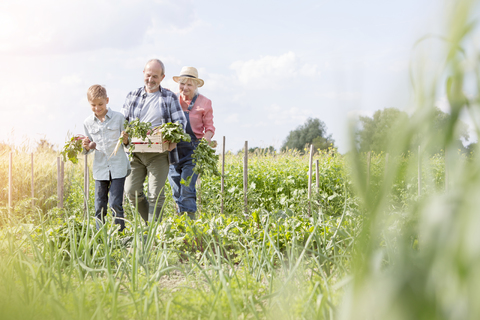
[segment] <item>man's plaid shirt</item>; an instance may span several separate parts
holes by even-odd
[[[187,123],[187,121],[178,99],[176,95],[171,91],[160,86],[159,90],[161,94],[156,111],[158,112],[159,122],[162,124],[170,122],[174,123],[174,122],[179,121],[185,130]],[[122,111],[123,114],[126,120],[131,121],[135,120],[137,117],[141,121],[143,121],[141,117],[141,112],[144,106],[147,95],[144,86],[129,93],[126,98]],[[171,163],[176,163],[179,161],[177,149],[175,149],[169,153]],[[155,106],[149,106],[150,109]]]

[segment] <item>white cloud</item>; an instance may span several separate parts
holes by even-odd
[[[311,109],[293,107],[288,109],[280,107],[279,105],[274,104],[266,108],[269,112],[267,116],[271,123],[275,125],[285,125],[293,123],[303,123],[309,117],[314,113]]]
[[[319,94],[319,97],[340,101],[358,101],[361,99],[361,95],[359,92],[343,91],[345,92],[331,91],[330,92],[326,92],[322,93]]]
[[[207,70],[203,69],[199,69],[199,77],[205,81],[205,89],[208,89],[209,91],[218,92],[230,93],[235,92],[236,94],[235,88],[231,86],[235,80],[234,76],[230,75],[221,74],[215,73],[210,73],[206,71]]]
[[[319,74],[318,68],[317,65],[309,64],[305,64],[301,67],[300,72],[300,74],[304,76],[311,77],[313,77]]]
[[[391,63],[391,65],[387,69],[393,72],[403,72],[409,69],[409,61],[407,60],[398,60]]]
[[[231,64],[230,68],[235,71],[238,81],[242,84],[249,87],[262,89],[267,88],[273,88],[283,84],[284,86],[293,78],[300,76],[304,76],[313,77],[319,74],[317,65],[303,63],[292,51],[279,56],[264,56],[257,60],[253,59],[246,61],[236,61]]]
[[[238,123],[239,121],[239,114],[235,113],[234,114],[230,114],[225,120],[225,123]]]
[[[70,75],[62,77],[61,81],[59,81],[63,84],[68,85],[78,85],[82,83],[82,80],[78,74],[73,74],[71,75]]]
[[[0,53],[19,54],[29,54],[48,53],[55,54],[69,52],[89,51],[101,48],[127,48],[140,45],[150,33],[159,34],[154,30],[190,30],[192,25],[199,25],[191,0],[184,0],[153,2],[146,0],[129,1],[125,0],[106,0],[102,1],[88,0],[79,0],[61,1],[57,0],[31,1],[23,1],[5,0],[0,3]],[[177,19],[180,15],[184,19]]]
[[[31,116],[35,117],[39,115],[37,114],[45,114],[46,109],[44,105],[38,104],[27,104],[29,105],[25,105],[24,108],[23,115],[26,116]]]
[[[167,88],[176,93],[178,92],[178,83],[175,82],[171,77],[169,78],[165,77],[165,79],[161,82],[161,86],[165,88]]]
[[[146,35],[153,40],[157,39],[161,39],[162,34],[166,32],[173,33],[177,35],[185,35],[192,32],[197,29],[206,26],[210,25],[206,22],[199,19],[192,12],[191,19],[186,19],[187,23],[183,24],[174,24],[175,20],[170,24],[165,24],[165,19],[161,17],[158,19],[154,17],[152,20],[152,25],[147,31]],[[176,13],[171,16],[183,15],[181,13]]]

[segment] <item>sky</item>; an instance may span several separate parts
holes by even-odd
[[[73,0],[65,1],[1,0],[0,8],[0,143],[33,144],[43,138],[61,148],[69,136],[83,132],[83,120],[92,113],[86,97],[87,88],[94,84],[105,85],[110,99],[109,108],[120,112],[128,92],[143,86],[143,68],[148,59],[159,58],[164,62],[166,76],[161,85],[177,93],[178,86],[172,79],[185,66],[196,67],[206,84],[198,91],[212,100],[216,131],[214,139],[220,142],[226,137],[225,149],[237,152],[247,140],[249,147],[281,147],[290,131],[303,124],[310,117],[323,121],[341,153],[349,149],[348,120],[356,115],[373,115],[374,111],[390,107],[406,109],[412,102],[408,70],[414,42],[426,34],[442,32],[443,16],[447,7],[441,0],[318,0],[276,1],[264,0],[223,1],[163,0]]]

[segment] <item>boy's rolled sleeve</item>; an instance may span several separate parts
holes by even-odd
[[[94,141],[92,136],[91,135],[89,129],[88,131],[88,127],[84,122],[84,132],[85,136],[89,138],[90,141]],[[94,152],[94,148],[87,151],[83,146],[82,150],[82,154],[85,155],[89,154],[93,152]]]

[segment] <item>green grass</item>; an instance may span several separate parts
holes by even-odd
[[[263,212],[247,220],[234,216],[204,216],[193,223],[183,217],[168,217],[164,222],[145,228],[137,217],[124,234],[118,236],[108,224],[97,233],[92,223],[72,218],[61,224],[45,220],[41,226],[20,224],[2,229],[2,240],[0,272],[1,295],[0,312],[13,318],[35,318],[50,317],[82,319],[92,318],[145,319],[164,318],[167,314],[173,319],[196,319],[265,318],[269,317],[296,318],[328,317],[334,313],[334,305],[338,304],[341,288],[331,289],[332,281],[347,274],[343,266],[348,259],[353,245],[352,217],[334,218],[323,215],[322,220],[305,216],[279,217]]]
[[[5,220],[0,236],[0,311],[6,318],[141,319],[169,318],[174,319],[271,319],[333,319],[339,317],[345,292],[352,288],[352,278],[360,268],[352,257],[363,255],[364,262],[370,259],[364,252],[361,234],[365,217],[368,224],[369,211],[355,189],[353,165],[339,154],[323,153],[314,156],[320,162],[319,188],[314,187],[311,201],[307,200],[308,157],[293,152],[271,155],[250,154],[249,167],[249,215],[244,217],[242,180],[242,155],[228,155],[226,159],[225,215],[220,214],[220,180],[214,176],[203,176],[201,189],[202,209],[196,222],[175,215],[171,197],[167,197],[163,222],[145,227],[132,205],[126,202],[127,229],[121,234],[117,234],[111,220],[97,233],[90,213],[85,218],[83,210],[83,165],[73,166],[64,210],[54,209],[21,216],[19,208],[10,216],[4,208],[1,213]],[[392,167],[399,170],[386,200],[390,207],[382,207],[388,222],[396,226],[395,231],[403,235],[405,227],[415,222],[404,214],[417,204],[415,173],[410,169],[418,163],[416,155],[407,154],[389,158]],[[385,172],[385,154],[371,156],[369,196],[378,203],[389,174]],[[437,182],[443,176],[442,157],[437,155],[425,161],[425,179],[434,182],[425,184],[425,194],[434,194],[443,187]],[[390,258],[381,258],[383,268],[391,263],[399,245],[384,233],[379,235],[375,235],[375,248]],[[91,181],[89,209],[93,213],[93,183]],[[359,164],[365,174],[365,155],[359,155]]]
[[[358,240],[367,213],[354,192],[355,185],[352,181],[352,165],[340,154],[322,153],[314,156],[320,162],[319,188],[313,187],[313,197],[309,202],[306,193],[308,165],[308,157],[294,152],[274,155],[250,155],[249,181],[256,186],[249,191],[249,217],[244,217],[242,192],[227,192],[242,187],[242,155],[226,157],[226,173],[225,215],[220,214],[220,180],[214,176],[203,176],[201,189],[202,209],[196,222],[175,215],[171,197],[167,197],[163,222],[145,227],[132,205],[126,202],[127,229],[118,235],[111,220],[97,233],[91,215],[83,216],[83,166],[74,166],[64,210],[50,210],[34,217],[13,215],[1,229],[0,268],[0,312],[11,318],[136,319],[177,318],[188,319],[271,319],[333,319],[338,317],[345,290],[350,288],[353,271],[352,258],[361,252]],[[385,179],[385,155],[372,155],[370,192],[377,199]],[[417,201],[403,182],[394,186],[388,200],[390,204],[407,203],[397,208],[404,210],[412,207]],[[402,164],[399,178],[415,182],[407,167],[418,162],[415,156],[405,155],[389,162]],[[442,176],[441,157],[433,156],[426,164],[425,172]],[[437,189],[435,184],[425,184],[425,190],[433,194]],[[91,184],[89,210],[93,213],[93,186]],[[408,218],[397,219],[401,227],[411,222]],[[390,243],[378,243],[377,248],[389,248]],[[365,166],[365,155],[361,155],[361,165]],[[2,216],[8,215],[4,208]]]
[[[214,176],[203,176],[201,189],[202,209],[196,222],[175,215],[171,198],[167,196],[163,222],[145,227],[132,205],[126,202],[127,229],[121,234],[117,234],[111,220],[97,233],[91,215],[83,216],[83,165],[73,166],[64,210],[39,210],[37,215],[8,214],[5,208],[1,212],[4,222],[0,236],[0,293],[0,312],[10,318],[138,319],[172,318],[199,319],[332,318],[344,290],[337,282],[347,276],[359,220],[350,191],[346,187],[343,156],[323,153],[315,156],[322,163],[320,187],[310,203],[306,198],[308,158],[292,152],[273,156],[250,155],[249,218],[243,215],[242,156],[227,155],[225,214],[220,216],[220,180]],[[336,193],[341,206],[326,205],[321,196]],[[93,213],[93,187],[91,183],[89,209]],[[241,191],[227,192],[234,188]]]

